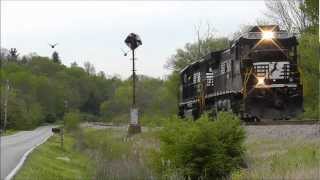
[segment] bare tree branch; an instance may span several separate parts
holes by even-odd
[[[301,11],[301,6],[303,2],[300,0],[277,0],[279,1],[271,0],[265,0],[265,3],[268,10],[269,11],[264,14],[267,16],[275,23],[279,24],[280,26],[290,32],[301,33],[307,26],[307,21],[306,16],[302,10]]]

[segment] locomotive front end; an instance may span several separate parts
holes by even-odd
[[[247,35],[243,37],[242,55],[243,80],[244,78],[244,114],[245,118],[272,119],[289,119],[296,116],[303,111],[303,99],[302,86],[300,80],[300,74],[297,65],[297,42],[296,37],[286,32],[279,30],[278,26],[267,26],[265,27],[257,26],[256,29],[251,30]]]

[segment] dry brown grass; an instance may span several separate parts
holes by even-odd
[[[86,129],[82,136],[84,145],[82,149],[96,162],[96,166],[95,179],[99,180],[110,179],[116,179],[114,180],[123,179],[133,180],[137,179],[141,180],[146,179],[155,179],[155,176],[150,167],[149,161],[148,157],[149,149],[154,149],[158,148],[158,144],[157,140],[152,132],[145,132],[141,134],[136,135],[128,139],[125,129],[100,129],[98,130]]]
[[[248,138],[246,143],[247,149],[246,157],[248,165],[248,169],[243,169],[233,174],[232,179],[241,180],[245,180],[250,179],[254,180],[259,179],[266,179],[275,180],[279,179],[284,180],[316,180],[320,179],[320,129],[319,125],[305,125],[301,126],[293,125],[291,126],[252,126],[247,127]]]

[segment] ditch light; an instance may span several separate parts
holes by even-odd
[[[256,87],[264,87],[265,85],[265,77],[256,77],[257,81]]]

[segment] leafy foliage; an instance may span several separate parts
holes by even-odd
[[[172,118],[169,122],[163,129],[160,136],[161,146],[156,162],[158,170],[163,174],[169,174],[177,171],[182,173],[183,175],[192,179],[197,179],[201,177],[205,179],[210,179],[229,176],[229,173],[241,166],[244,151],[243,144],[245,137],[244,129],[240,125],[240,120],[231,114],[222,111],[218,116],[216,121],[210,121],[208,116],[203,116],[198,120],[194,122],[186,121],[182,121],[176,118]]]
[[[73,111],[75,112],[67,112],[69,113],[65,114],[64,119],[65,125],[67,130],[77,130],[79,127],[81,118],[79,112]]]
[[[60,64],[61,64],[60,58],[58,52],[54,51],[56,52],[53,52],[52,57],[53,62]]]
[[[318,34],[319,24],[319,1],[317,0],[305,0],[303,5],[300,7],[302,10],[306,15],[309,21],[309,31],[313,32],[314,34]]]
[[[1,57],[2,67],[0,70],[2,80],[9,80],[10,90],[8,94],[8,128],[17,129],[27,129],[35,127],[42,123],[47,122],[51,123],[56,121],[62,119],[66,111],[64,102],[68,101],[68,109],[79,111],[85,121],[93,121],[100,120],[127,123],[132,99],[131,79],[123,80],[116,76],[106,76],[102,73],[95,74],[95,68],[87,61],[84,68],[74,64],[69,68],[46,57],[34,56],[27,57],[22,64],[22,59],[12,59],[10,55],[5,56],[5,54]],[[137,103],[142,114],[156,114],[166,116],[175,112],[176,106],[177,94],[171,92],[172,87],[171,83],[163,80],[139,75],[137,85]],[[2,81],[0,85],[2,92],[4,92],[5,81]],[[2,102],[5,99],[1,98]]]
[[[146,116],[169,116],[176,112],[177,97],[177,93],[173,92],[171,82],[146,76],[140,75],[137,77],[136,92],[136,99],[137,107],[139,107],[139,113],[140,113]],[[100,106],[100,110],[103,118],[107,121],[120,122],[118,121],[127,122],[129,115],[129,110],[131,106],[132,102],[132,91],[131,80],[128,79],[124,81],[115,88],[114,94],[111,98],[103,102]]]
[[[185,66],[190,64],[198,60],[202,57],[209,53],[209,52],[214,51],[225,49],[229,46],[229,41],[228,39],[223,37],[221,38],[215,38],[211,37],[209,38],[203,39],[196,43],[187,43],[183,49],[178,49],[176,50],[176,54],[172,55],[167,62],[166,67],[175,71],[179,71],[185,67]]]
[[[320,51],[320,46],[318,40],[318,36],[314,34],[309,33],[305,33],[301,36],[300,41],[299,49],[300,55],[299,66],[301,71],[301,75],[303,84],[304,99],[305,113],[305,117],[310,118],[315,118],[315,119],[319,117],[319,85],[320,73],[319,69]]]

